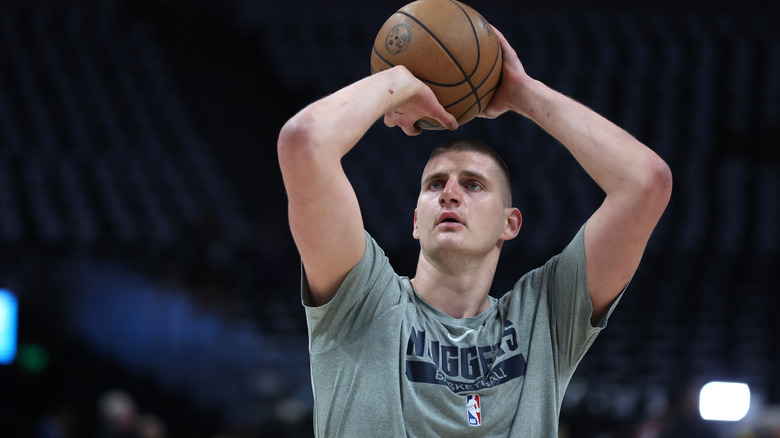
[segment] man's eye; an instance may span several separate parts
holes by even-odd
[[[466,186],[469,190],[481,190],[482,188],[482,186],[477,182],[472,182],[474,181],[467,183]]]
[[[443,186],[441,182],[435,181],[433,182],[431,182],[429,188],[433,190],[438,190],[442,188]]]

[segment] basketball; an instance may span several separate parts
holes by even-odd
[[[371,56],[371,74],[376,73],[401,64],[432,89],[441,105],[462,125],[471,120],[488,105],[499,83],[502,67],[502,55],[499,42],[491,26],[483,16],[469,6],[454,0],[419,0],[408,4],[397,11],[383,24],[376,37]],[[426,118],[416,122],[421,129],[444,129],[436,120]]]

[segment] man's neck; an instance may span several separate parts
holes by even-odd
[[[419,259],[415,276],[412,280],[412,284],[415,290],[423,299],[434,307],[456,318],[467,318],[477,316],[489,307],[488,295],[492,284],[498,259],[497,255],[486,258],[478,262],[457,267],[445,267],[433,265],[422,253]]]

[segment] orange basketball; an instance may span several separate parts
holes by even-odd
[[[460,126],[471,120],[488,105],[499,83],[502,67],[502,54],[499,42],[492,28],[484,17],[469,6],[454,0],[418,0],[404,6],[391,16],[381,28],[375,40],[371,57],[371,74],[399,65],[404,65],[413,74],[430,87],[443,107],[456,118]],[[417,121],[417,126],[426,129],[444,129],[436,120],[426,118]]]

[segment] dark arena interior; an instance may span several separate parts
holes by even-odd
[[[123,412],[144,423],[151,436],[178,438],[312,437],[312,403],[305,317],[300,295],[300,262],[287,225],[286,198],[275,151],[280,126],[303,106],[369,74],[369,54],[378,28],[404,2],[345,0],[331,2],[239,0],[5,0],[0,3],[0,292],[18,303],[14,356],[0,367],[0,437],[107,437],[107,416]],[[678,423],[675,436],[698,437],[684,429],[704,422],[719,437],[780,437],[780,30],[780,4],[775,1],[664,1],[486,0],[472,5],[507,36],[531,75],[605,115],[656,151],[670,166],[675,177],[673,198],[654,234],[629,289],[572,379],[561,410],[561,436],[572,438],[651,437],[654,425]],[[475,119],[456,133],[479,138],[501,150],[513,173],[514,200],[525,218],[519,237],[505,245],[494,284],[496,294],[511,288],[519,271],[534,269],[563,248],[604,195],[563,148],[530,121],[508,114],[496,121]],[[410,139],[378,121],[343,162],[362,205],[365,224],[402,275],[413,275],[418,247],[410,232],[420,172],[431,147],[454,134],[427,132]],[[741,421],[702,421],[698,413],[698,390],[709,381],[742,382],[750,387],[750,411]],[[69,434],[44,434],[56,423]]]

